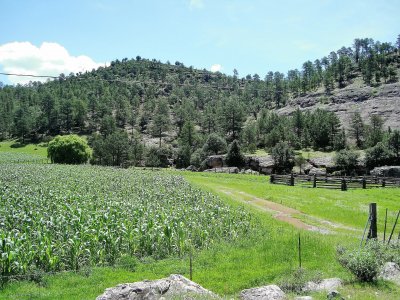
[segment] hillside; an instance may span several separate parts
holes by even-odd
[[[281,141],[286,141],[296,149],[311,147],[324,150],[342,149],[355,139],[349,125],[355,112],[360,112],[364,128],[371,122],[371,114],[378,117],[375,121],[378,132],[374,137],[366,129],[362,138],[363,147],[371,147],[383,139],[385,127],[399,128],[399,77],[400,57],[398,49],[389,43],[382,43],[368,39],[356,39],[352,47],[343,47],[320,59],[305,62],[301,70],[293,69],[284,74],[279,72],[268,72],[263,79],[257,73],[240,78],[236,69],[233,76],[186,67],[182,62],[168,63],[145,59],[138,56],[134,59],[125,58],[111,62],[110,66],[83,73],[62,75],[45,83],[33,82],[24,86],[0,86],[0,139],[19,138],[22,142],[47,140],[58,134],[76,133],[89,136],[91,145],[101,151],[95,151],[94,163],[120,165],[129,158],[131,164],[142,164],[146,152],[153,147],[167,146],[162,156],[179,160],[183,167],[207,154],[226,152],[227,145],[237,138],[246,151],[253,151],[258,148],[271,148]],[[211,133],[217,134],[222,141],[219,149],[212,149],[208,141]],[[102,156],[116,152],[106,158]]]
[[[371,115],[378,115],[382,117],[385,127],[400,128],[400,83],[392,83],[386,84],[376,87],[352,84],[342,89],[335,89],[329,96],[322,92],[310,93],[304,96],[293,99],[284,107],[277,110],[278,114],[291,115],[298,108],[305,111],[310,110],[314,110],[318,108],[334,112],[339,118],[346,129],[350,129],[350,121],[355,112],[359,112],[364,120],[368,120]]]

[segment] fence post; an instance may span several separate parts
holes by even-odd
[[[362,180],[362,188],[365,189],[366,189],[366,180],[365,175]]]
[[[346,179],[344,178],[342,178],[341,185],[341,189],[342,191],[346,191],[347,190],[347,186]]]
[[[294,186],[294,177],[293,173],[291,173],[290,182],[290,186]]]
[[[385,187],[386,186],[386,182],[384,177],[382,180],[382,187]]]
[[[316,174],[314,174],[313,179],[313,188],[316,188],[317,186],[317,181]]]
[[[275,181],[274,174],[271,174],[270,177],[270,183],[273,184],[274,184],[274,179]]]
[[[375,203],[370,203],[369,207],[370,223],[370,229],[368,235],[368,239],[373,239],[377,238],[377,204]]]

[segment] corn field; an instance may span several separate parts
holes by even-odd
[[[68,270],[77,270],[84,266],[113,265],[123,255],[142,256],[151,256],[158,258],[183,255],[193,248],[205,248],[216,242],[223,240],[231,240],[246,234],[250,226],[250,215],[242,210],[229,207],[216,196],[192,187],[182,177],[162,172],[131,170],[86,166],[68,166],[44,164],[1,164],[0,171],[0,274],[4,279],[9,275],[26,274],[34,270],[40,270],[46,272]]]

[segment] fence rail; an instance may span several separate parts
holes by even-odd
[[[359,188],[363,189],[389,187],[400,187],[400,178],[367,176],[359,177],[344,177],[332,176],[310,175],[297,175],[299,174],[282,175],[272,174],[269,181],[273,184],[278,184],[292,186],[299,186],[311,188],[316,188],[339,189],[343,191],[350,189],[354,189]]]

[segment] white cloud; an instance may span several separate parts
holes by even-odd
[[[104,63],[97,63],[89,57],[84,55],[76,56],[71,56],[64,47],[57,43],[43,42],[39,48],[29,42],[12,42],[0,46],[0,64],[5,73],[10,73],[57,76],[61,73],[67,75],[72,72],[74,73],[83,72],[89,70],[96,69],[100,66],[104,66]],[[8,76],[8,80],[13,84],[21,83],[21,84],[36,80],[46,81],[46,78],[36,78],[24,77]]]
[[[211,69],[211,72],[218,72],[222,70],[222,66],[219,64],[213,64],[210,69]]]
[[[191,9],[200,9],[204,7],[204,3],[203,0],[190,0],[189,5]]]

